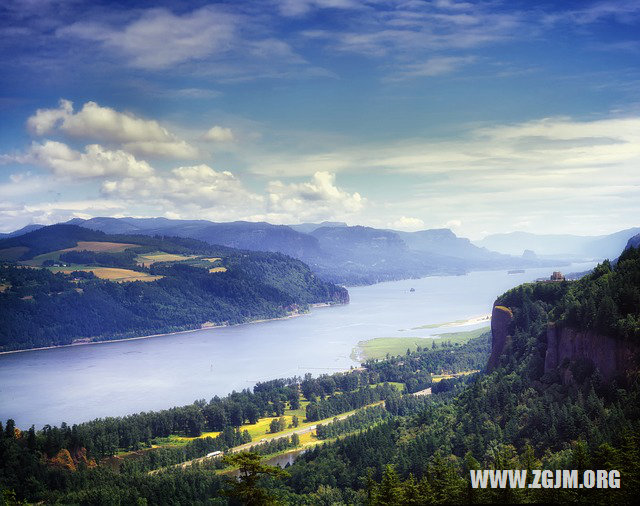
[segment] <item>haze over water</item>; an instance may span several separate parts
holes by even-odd
[[[256,382],[296,375],[330,373],[359,365],[350,356],[358,341],[378,337],[420,337],[475,328],[480,325],[411,330],[415,327],[464,319],[489,313],[496,297],[513,286],[548,275],[554,270],[577,272],[592,268],[594,263],[558,268],[528,269],[525,273],[510,275],[505,271],[474,272],[463,276],[428,277],[416,280],[405,280],[349,289],[351,300],[350,305],[313,309],[310,314],[290,319],[192,332],[146,339],[0,355],[0,421],[12,417],[19,427],[27,428],[32,424],[39,428],[46,424],[76,423],[106,416],[117,416],[187,404],[201,398],[208,400],[215,395],[223,396],[233,391],[252,387]]]

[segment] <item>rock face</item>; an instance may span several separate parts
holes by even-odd
[[[547,331],[547,348],[545,358],[545,373],[550,372],[570,362],[580,361],[590,363],[599,370],[605,380],[609,381],[619,376],[627,376],[638,369],[640,354],[640,346],[636,343],[598,334],[592,331],[582,332],[573,329],[550,324]],[[571,381],[570,373],[567,369],[562,377],[565,382]]]
[[[499,359],[509,338],[509,329],[513,316],[512,311],[508,308],[504,306],[494,305],[492,313],[491,325],[492,339],[492,351],[487,366],[489,371],[493,370],[499,363]]]

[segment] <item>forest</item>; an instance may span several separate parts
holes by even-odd
[[[236,324],[258,319],[281,317],[295,310],[303,311],[312,303],[348,303],[348,290],[319,279],[301,262],[277,253],[248,252],[213,246],[190,239],[137,236],[112,236],[70,225],[54,225],[17,237],[0,241],[0,248],[15,244],[30,248],[26,256],[76,245],[79,240],[93,240],[132,243],[142,245],[135,253],[153,251],[221,257],[227,271],[210,273],[208,268],[186,262],[158,262],[146,267],[135,264],[135,254],[129,250],[118,253],[71,251],[61,254],[61,260],[112,267],[124,267],[162,277],[150,282],[139,281],[119,283],[97,278],[90,272],[74,271],[68,274],[6,262],[0,265],[0,351],[69,344],[79,339],[104,340],[162,333],[200,328],[202,324]]]
[[[226,397],[170,410],[95,421],[70,427],[17,430],[11,420],[4,423],[0,445],[0,482],[6,496],[13,500],[98,504],[243,504],[247,497],[261,498],[256,504],[352,504],[551,503],[632,504],[640,491],[640,367],[606,382],[596,369],[577,362],[569,365],[575,372],[570,382],[561,382],[558,375],[544,372],[547,324],[559,321],[589,329],[607,329],[621,339],[634,338],[620,331],[619,322],[636,318],[638,306],[629,305],[640,286],[640,250],[626,251],[617,263],[604,263],[578,282],[527,284],[498,297],[497,303],[508,306],[513,313],[510,344],[495,368],[433,384],[428,374],[460,371],[487,361],[489,336],[483,335],[463,345],[420,350],[386,360],[367,362],[362,370],[323,376],[274,380]],[[385,404],[366,408],[350,419],[337,420],[320,428],[322,439],[282,472],[261,463],[258,453],[230,454],[220,462],[147,474],[159,462],[113,468],[103,464],[107,455],[116,453],[124,446],[142,448],[154,433],[197,432],[225,420],[226,445],[245,439],[239,421],[247,421],[254,410],[278,417],[284,407],[302,399],[308,402],[307,413],[313,418],[314,409],[341,410],[357,408],[362,397],[378,390]],[[621,471],[621,489],[472,489],[468,478],[471,469],[615,469]],[[589,307],[589,300],[605,293],[611,297],[614,318],[582,317],[571,321],[571,307]],[[65,449],[77,464],[75,472],[51,461]],[[229,465],[241,466],[245,473],[240,481],[224,477]],[[431,396],[412,396],[408,389],[432,386]],[[203,437],[202,448],[190,450],[194,455],[215,446]],[[402,382],[402,393],[384,382]],[[167,456],[162,464],[180,459]]]

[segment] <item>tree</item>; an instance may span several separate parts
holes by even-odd
[[[249,452],[242,452],[227,455],[223,458],[223,462],[228,465],[238,468],[239,475],[237,480],[232,478],[228,480],[228,487],[225,492],[235,503],[250,506],[260,506],[264,505],[275,504],[274,498],[267,491],[267,490],[259,485],[259,479],[264,476],[271,476],[277,478],[282,478],[289,477],[288,473],[277,466],[270,466],[261,464],[261,458],[258,454]]]
[[[300,444],[300,438],[298,434],[296,433],[294,433],[291,437],[291,441],[292,445],[297,446],[301,445]]]
[[[393,466],[387,465],[383,474],[381,483],[376,487],[375,500],[374,504],[379,505],[394,505],[402,503],[403,493],[402,485],[398,475]]]
[[[298,415],[293,415],[292,420],[292,426],[294,427],[298,427],[299,425],[299,420],[297,416]]]

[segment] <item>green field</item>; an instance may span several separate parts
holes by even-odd
[[[160,251],[156,251],[156,252],[140,254],[136,256],[136,262],[140,265],[144,264],[148,266],[154,263],[159,262],[177,262],[197,258],[197,255],[187,255],[173,254]]]
[[[469,331],[454,332],[438,334],[436,338],[405,337],[401,338],[389,337],[376,338],[359,342],[357,347],[353,351],[352,356],[362,361],[373,359],[383,359],[388,355],[393,356],[405,354],[407,350],[416,351],[417,347],[427,348],[431,348],[434,342],[438,345],[444,342],[448,342],[460,345],[474,338],[478,337],[489,330],[489,326]]]

